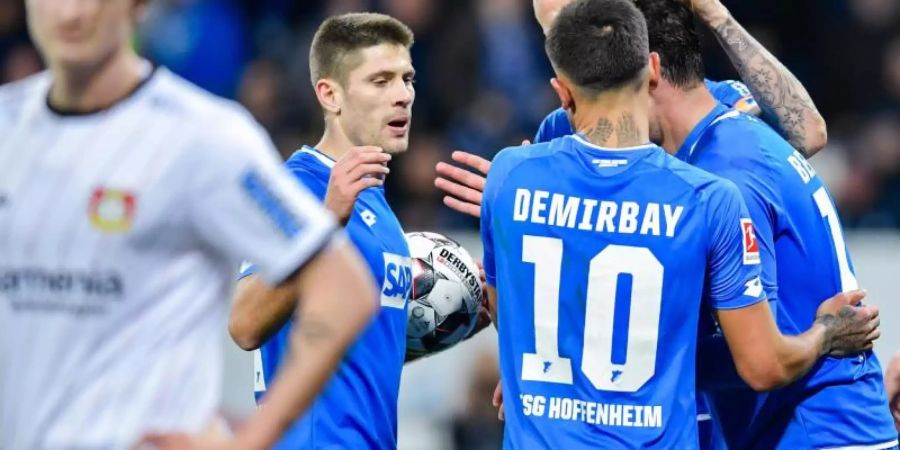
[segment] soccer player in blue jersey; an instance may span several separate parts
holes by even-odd
[[[658,139],[670,151],[737,182],[747,196],[751,214],[761,230],[756,244],[762,251],[764,285],[773,301],[780,327],[786,332],[793,332],[808,324],[812,307],[823,297],[856,286],[836,215],[827,193],[809,165],[782,140],[760,122],[735,113],[716,103],[701,86],[702,68],[696,36],[689,29],[690,17],[671,2],[638,1],[638,5],[648,16],[652,49],[661,51],[664,70],[663,88],[655,91]],[[892,448],[898,444],[891,433],[878,363],[870,353],[856,359],[826,360],[802,382],[764,398],[745,391],[743,397],[733,390],[720,397],[719,419],[733,448],[806,448],[835,447]],[[708,18],[724,39],[737,40],[734,51],[743,51],[739,58],[758,61],[763,50],[722,8]],[[729,137],[724,139],[703,138],[717,132]],[[721,366],[721,358],[706,366]],[[825,275],[822,280],[806,273]],[[736,407],[750,404],[748,411]],[[672,18],[681,15],[681,22]]]
[[[697,448],[694,393],[696,334],[702,294],[716,312],[742,378],[755,387],[766,390],[801,376],[822,356],[869,348],[877,334],[877,309],[849,307],[843,294],[822,304],[809,330],[793,337],[778,332],[759,280],[758,254],[746,244],[753,228],[737,189],[731,183],[680,162],[649,142],[650,91],[659,88],[659,55],[649,54],[645,20],[630,0],[579,0],[561,10],[545,44],[557,75],[552,84],[580,133],[543,144],[502,150],[497,156],[488,175],[481,215],[488,293],[498,326],[502,385],[508,403],[504,448]]]
[[[347,234],[365,259],[380,291],[381,311],[350,350],[335,375],[307,415],[286,433],[277,448],[288,449],[354,448],[395,449],[397,444],[397,400],[406,344],[407,301],[412,282],[409,250],[400,224],[384,197],[383,182],[391,155],[406,150],[415,90],[413,84],[414,72],[409,51],[414,34],[398,20],[381,14],[357,13],[328,18],[319,28],[312,42],[309,61],[312,83],[325,117],[325,133],[318,144],[301,148],[286,163],[288,169],[344,223]],[[260,403],[265,403],[265,389],[283,362],[285,346],[292,324],[290,318],[294,297],[290,292],[268,289],[253,275],[251,267],[239,283],[229,329],[235,341],[246,350],[262,347],[255,355],[255,389]],[[340,315],[329,320],[341,321]]]
[[[652,41],[658,42],[665,78],[652,97],[655,111],[653,139],[681,159],[736,183],[744,197],[757,234],[751,245],[761,251],[762,281],[782,333],[794,334],[809,327],[818,301],[839,292],[857,289],[857,283],[837,213],[829,193],[805,158],[769,127],[752,117],[731,110],[716,102],[702,86],[703,69],[699,43],[689,11],[673,0],[636,0],[648,22]],[[898,446],[887,404],[880,364],[872,351],[850,357],[824,359],[796,384],[766,395],[756,395],[747,388],[714,393],[715,415],[730,448],[782,449],[857,448],[879,450]],[[722,8],[711,22],[727,40],[746,34]],[[736,47],[750,60],[762,49],[756,41],[743,41]],[[710,367],[722,366],[728,355],[720,355],[705,363]],[[714,374],[700,372],[700,379]]]
[[[811,156],[823,148],[827,141],[827,131],[825,122],[806,90],[795,76],[769,52],[755,41],[742,27],[731,27],[731,34],[726,37],[720,24],[724,20],[738,24],[718,0],[694,0],[693,4],[697,17],[711,28],[743,79],[747,80],[749,87],[738,81],[716,82],[704,79],[705,86],[716,99],[727,107],[761,117],[790,139],[791,143],[806,156]],[[434,184],[448,193],[443,200],[448,207],[476,217],[480,214],[481,193],[484,188],[484,177],[441,161],[436,168],[439,175]],[[545,142],[557,137],[574,133],[568,115],[562,108],[557,108],[542,121],[533,142]],[[572,0],[533,0],[535,18],[546,33],[561,8]],[[698,419],[701,423],[701,439],[709,444],[703,447],[708,450],[722,448],[717,442],[710,424],[711,417],[704,401],[700,399]],[[452,153],[453,160],[483,174],[487,173],[491,162],[476,155],[462,151]],[[495,396],[495,404],[500,407],[500,417],[503,413],[499,384]],[[740,51],[746,43],[752,44],[753,52]],[[651,37],[651,49],[655,45]]]

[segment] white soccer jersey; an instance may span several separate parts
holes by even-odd
[[[3,450],[129,448],[147,431],[197,431],[207,427],[219,407],[223,361],[220,347],[234,276],[241,260],[254,260],[265,280],[279,284],[332,239],[337,226],[329,214],[285,172],[266,134],[241,107],[203,92],[164,69],[158,69],[133,94],[103,112],[69,117],[51,111],[45,103],[50,81],[46,73],[0,89],[0,346],[0,436]]]

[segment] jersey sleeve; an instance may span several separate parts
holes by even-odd
[[[561,107],[549,114],[541,123],[532,143],[534,144],[548,142],[556,138],[574,134],[572,127],[567,114]]]
[[[189,197],[192,225],[196,233],[212,248],[224,256],[236,266],[241,261],[253,261],[254,269],[270,284],[277,285],[293,274],[333,238],[337,230],[335,220],[307,190],[298,184],[282,166],[276,152],[264,131],[247,116],[240,117],[217,129],[222,133],[198,142],[194,152],[198,158],[189,177]]]
[[[746,206],[751,225],[743,225],[745,244],[758,255],[749,257],[761,266],[760,278],[767,297],[772,302],[778,301],[777,264],[774,240],[774,233],[780,213],[778,187],[766,160],[761,141],[753,132],[744,131],[740,122],[726,122],[716,125],[709,138],[715,140],[707,148],[721,146],[728,149],[724,151],[703,151],[695,153],[692,164],[709,172],[733,182],[737,187]]]
[[[731,182],[722,180],[719,185],[710,190],[707,213],[707,222],[709,226],[708,269],[708,297],[711,307],[718,310],[743,308],[765,300],[766,296],[760,280],[759,254],[753,250],[752,222],[738,190]],[[749,225],[750,235],[746,233]]]

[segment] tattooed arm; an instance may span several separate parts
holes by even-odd
[[[771,390],[788,384],[808,372],[821,356],[829,355],[839,357],[871,349],[874,341],[880,337],[878,309],[871,306],[857,306],[864,296],[864,291],[853,291],[846,293],[841,293],[822,303],[818,309],[815,322],[811,328],[799,335],[783,335],[777,328],[767,301],[738,309],[717,311],[716,315],[733,358],[738,373],[745,382],[757,391]]]
[[[818,111],[812,99],[800,81],[780,62],[741,26],[719,0],[680,0],[690,5],[695,13],[713,32],[763,111],[794,147],[810,158],[827,144],[827,127],[824,119]]]

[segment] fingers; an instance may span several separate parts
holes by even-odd
[[[493,394],[492,402],[493,406],[498,408],[498,418],[501,422],[505,420],[505,413],[504,409],[502,389],[502,385],[500,381],[498,381]]]
[[[522,146],[531,145],[531,141],[528,139],[524,139],[526,140],[523,140],[522,145],[521,143]]]
[[[348,152],[336,162],[334,170],[338,172],[348,172],[360,164],[385,164],[392,159],[392,155],[383,151],[380,147],[366,146],[361,147],[355,147]]]
[[[383,165],[390,161],[392,158],[391,154],[380,152],[359,152],[355,153],[349,154],[348,158],[334,165],[338,170],[342,170],[346,172],[350,172],[360,165],[372,164]],[[339,163],[341,167],[337,167]]]
[[[439,175],[471,189],[476,190],[480,192],[484,190],[486,179],[485,177],[460,168],[440,161],[436,166],[436,170]]]
[[[435,186],[447,193],[461,200],[480,206],[482,201],[482,192],[440,177],[435,179]]]
[[[354,182],[368,175],[370,175],[379,178],[384,178],[384,176],[390,172],[389,168],[380,164],[360,164],[349,170],[348,175],[349,181]]]
[[[488,160],[476,155],[462,151],[455,151],[451,154],[451,158],[455,161],[470,167],[480,172],[485,175],[487,174],[491,166],[491,162]]]
[[[842,294],[846,299],[847,303],[852,306],[858,306],[862,300],[866,295],[866,290],[854,290],[852,291],[846,292]]]
[[[480,218],[481,209],[479,205],[461,201],[451,196],[443,196],[443,203],[448,207],[456,211],[476,218]]]
[[[874,319],[869,322],[866,330],[865,339],[870,342],[874,342],[876,340],[880,338],[880,318],[876,316]]]
[[[350,190],[355,193],[358,193],[370,187],[378,186],[384,183],[383,179],[372,177],[366,177],[358,180],[350,185]]]

